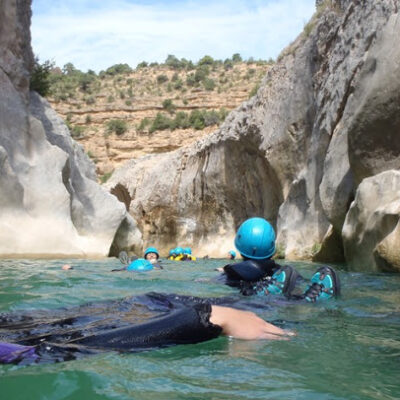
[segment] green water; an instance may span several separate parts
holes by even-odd
[[[400,276],[384,274],[359,274],[340,271],[343,289],[341,299],[323,304],[276,304],[260,308],[261,299],[242,302],[269,321],[284,321],[287,328],[296,330],[298,336],[287,342],[248,342],[221,337],[212,341],[134,354],[107,353],[65,363],[24,366],[0,365],[0,400],[19,399],[150,399],[308,399],[400,399]],[[212,270],[224,263],[217,260],[206,260],[195,263],[164,262],[165,270],[136,275],[126,272],[110,273],[111,268],[119,267],[119,261],[110,259],[101,261],[55,260],[0,260],[0,312],[65,307],[103,299],[114,299],[152,291],[207,296],[222,296],[235,294],[233,289],[214,283],[209,279],[218,274]],[[304,276],[310,277],[317,265],[294,263]],[[60,267],[68,261],[76,268],[71,271],[61,271]]]

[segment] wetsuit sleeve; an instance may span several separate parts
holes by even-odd
[[[108,349],[126,351],[133,351],[148,348],[161,347],[176,344],[184,344],[197,343],[215,338],[222,333],[222,327],[210,323],[211,306],[208,302],[203,304],[196,304],[190,307],[185,306],[173,311],[164,317],[158,318],[145,323],[129,327],[113,329],[104,333],[90,336],[70,342],[71,343],[83,345],[99,349]]]

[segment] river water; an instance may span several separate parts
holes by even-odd
[[[226,400],[245,399],[318,399],[335,400],[400,399],[400,275],[351,273],[341,270],[342,294],[340,299],[318,304],[290,303],[277,301],[267,304],[263,298],[245,298],[239,303],[245,308],[253,310],[265,319],[296,331],[298,336],[288,341],[261,341],[249,342],[223,337],[195,345],[184,345],[132,354],[105,353],[70,362],[24,366],[0,365],[0,392],[2,400],[22,399],[137,399],[144,400],[177,399]],[[93,301],[121,298],[153,291],[211,297],[237,295],[235,290],[213,282],[212,278],[218,274],[213,269],[224,264],[224,260],[201,260],[194,263],[183,263],[164,261],[164,270],[138,274],[127,272],[108,272],[121,265],[117,259],[99,260],[0,260],[0,312],[52,309],[73,306]],[[306,277],[310,277],[318,265],[310,263],[292,263]],[[61,266],[66,263],[73,264],[74,270],[62,271]]]

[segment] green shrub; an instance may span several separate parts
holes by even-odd
[[[162,84],[168,81],[168,77],[164,74],[161,74],[157,76],[157,82],[158,84]]]
[[[82,126],[75,125],[71,127],[70,128],[71,137],[76,138],[74,139],[82,138],[84,135],[85,128]]]
[[[171,126],[171,119],[161,113],[157,113],[156,117],[153,121],[149,129],[149,132],[152,133],[158,130],[165,130],[170,128]]]
[[[111,171],[106,173],[101,176],[100,177],[99,179],[102,184],[106,183],[112,175],[114,171],[113,170]]]
[[[173,85],[173,86],[175,90],[179,90],[183,88],[183,81],[180,79],[179,79],[175,81]]]
[[[49,94],[51,85],[50,78],[50,73],[53,67],[54,67],[54,63],[48,60],[43,63],[39,63],[39,58],[35,57],[34,61],[34,65],[31,73],[30,80],[30,90],[35,91],[41,95],[41,96],[45,96]]]
[[[142,62],[138,64],[136,68],[138,69],[147,67],[148,65],[149,64],[145,61],[142,61]]]
[[[214,60],[211,56],[207,55],[205,56],[201,59],[199,60],[198,65],[212,65],[214,64]]]
[[[243,61],[243,60],[240,54],[238,53],[234,53],[236,54],[233,54],[232,58],[232,62],[235,63],[239,63]]]
[[[190,73],[189,75],[188,73],[186,80],[186,84],[190,87],[195,86],[197,82],[196,83],[195,75],[194,73]]]
[[[179,78],[179,76],[177,72],[175,72],[172,77],[171,80],[172,82],[176,82]]]
[[[132,68],[127,64],[126,63],[124,64],[116,64],[108,68],[105,72],[109,75],[125,74],[130,73],[132,72]]]
[[[255,85],[252,89],[249,94],[249,98],[250,98],[257,94],[258,91],[260,87],[260,83],[259,83]]]
[[[107,132],[110,133],[114,133],[118,135],[120,135],[124,134],[127,130],[128,129],[126,121],[118,119],[114,119],[107,122],[106,126],[107,128]]]
[[[171,99],[165,99],[162,104],[163,108],[170,113],[173,113],[176,107]]]
[[[130,100],[126,100],[125,103],[127,106],[131,106],[132,105],[132,101]]]
[[[92,120],[90,115],[86,115],[85,121],[88,125],[89,124],[93,121]]]
[[[113,96],[109,95],[107,98],[107,102],[110,103],[114,102],[114,100],[115,100]]]
[[[207,65],[203,65],[198,67],[197,66],[194,76],[194,78],[196,82],[200,82],[204,80],[208,75],[209,73],[209,69]]]
[[[209,91],[213,91],[216,85],[214,80],[210,78],[205,78],[203,81],[203,85],[206,90]]]
[[[119,93],[120,100],[121,99],[125,99],[125,94],[123,90],[122,89]]]
[[[85,101],[87,105],[91,105],[96,103],[96,99],[92,96],[88,96],[90,97],[85,98]]]
[[[191,124],[190,123],[189,115],[186,113],[182,111],[181,111],[177,113],[176,114],[175,118],[173,122],[173,127],[176,128],[186,129],[190,127]]]
[[[137,128],[138,131],[140,132],[144,132],[149,125],[151,124],[151,120],[148,118],[146,117],[143,119],[142,120]]]

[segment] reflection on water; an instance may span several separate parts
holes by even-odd
[[[350,273],[341,271],[342,296],[339,300],[317,305],[276,301],[265,304],[265,300],[244,298],[240,303],[243,308],[251,309],[266,319],[297,331],[298,336],[287,342],[247,342],[221,337],[215,340],[195,345],[179,346],[137,354],[125,354],[109,353],[64,363],[21,367],[15,366],[0,366],[0,384],[2,399],[230,399],[400,399],[398,380],[400,369],[400,276],[389,274],[372,274]],[[153,291],[212,297],[237,295],[233,289],[213,283],[212,278],[217,274],[213,269],[224,264],[224,260],[203,260],[193,263],[164,262],[165,270],[141,274],[109,271],[119,266],[119,261],[110,259],[100,260],[0,260],[0,312],[23,310],[53,309],[107,299],[115,299]],[[317,265],[302,263],[295,263],[305,276],[311,276]],[[74,270],[62,271],[61,266],[66,263],[73,264]]]

